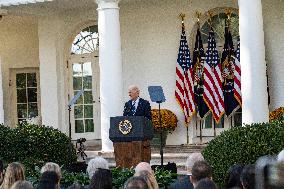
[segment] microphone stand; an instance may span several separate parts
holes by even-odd
[[[159,111],[159,126],[161,130],[160,131],[160,149],[161,161],[161,165],[163,168],[163,136],[162,127],[161,114],[160,107],[161,101],[157,101],[157,102],[159,106],[158,113]]]

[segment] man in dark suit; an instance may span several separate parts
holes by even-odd
[[[152,120],[151,113],[151,107],[149,102],[148,101],[141,98],[139,96],[140,91],[138,87],[134,85],[133,85],[128,88],[128,94],[130,98],[130,100],[129,101],[125,103],[123,114],[123,116],[143,116],[149,119],[150,120]],[[144,140],[146,141],[142,141],[142,160],[134,160],[135,163],[136,161],[136,165],[142,161],[142,162],[146,162],[150,163],[151,157],[151,152],[150,141],[148,140]],[[137,145],[138,146],[140,145],[138,141],[132,141],[133,145]]]
[[[136,86],[130,86],[128,92],[130,99],[129,101],[125,103],[123,114],[123,116],[143,116],[149,119],[150,120],[152,120],[151,113],[151,108],[150,103],[142,98],[139,97],[139,92],[140,94],[139,88]]]

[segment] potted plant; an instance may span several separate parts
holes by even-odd
[[[173,132],[177,126],[177,116],[171,111],[167,109],[162,109],[160,110],[161,118],[161,123],[160,125],[159,116],[159,110],[157,109],[153,109],[151,110],[152,116],[152,122],[154,129],[154,137],[151,143],[152,143],[153,146],[159,146],[160,144],[160,135],[162,132],[162,143],[164,147],[166,143],[167,134]]]

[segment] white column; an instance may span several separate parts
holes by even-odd
[[[240,44],[240,57],[242,77],[241,81],[242,97],[242,122],[246,124],[255,123],[268,122],[269,118],[268,99],[267,88],[266,71],[265,56],[264,35],[263,26],[262,7],[261,0],[239,0],[239,22]]]
[[[119,14],[119,9],[118,4],[119,0],[95,0],[98,4],[98,19],[99,41],[99,53],[100,75],[100,90],[101,112],[101,126],[102,148],[103,151],[113,151],[113,144],[109,139],[110,117],[121,115],[123,110],[122,93],[122,72],[121,49],[120,29]]]
[[[55,128],[59,128],[59,115],[58,84],[58,79],[57,70],[58,72],[57,63],[57,37],[59,29],[58,30],[58,25],[56,18],[52,18],[46,17],[48,18],[43,18],[39,20],[38,28],[39,44],[39,49],[40,71],[40,84],[41,102],[41,106],[42,124],[48,126],[54,127]]]
[[[0,59],[0,124],[4,124],[4,115],[3,100],[3,93],[2,78],[2,69],[1,56]]]

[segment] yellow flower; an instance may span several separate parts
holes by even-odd
[[[174,113],[169,110],[165,109],[161,109],[161,125],[160,127],[159,120],[159,110],[157,109],[153,109],[151,110],[152,116],[152,123],[154,127],[155,130],[161,130],[174,131],[177,126],[177,117]]]
[[[284,107],[281,107],[274,110],[275,111],[270,112],[269,117],[269,121],[271,122],[276,120],[280,120],[283,116],[284,112]]]

